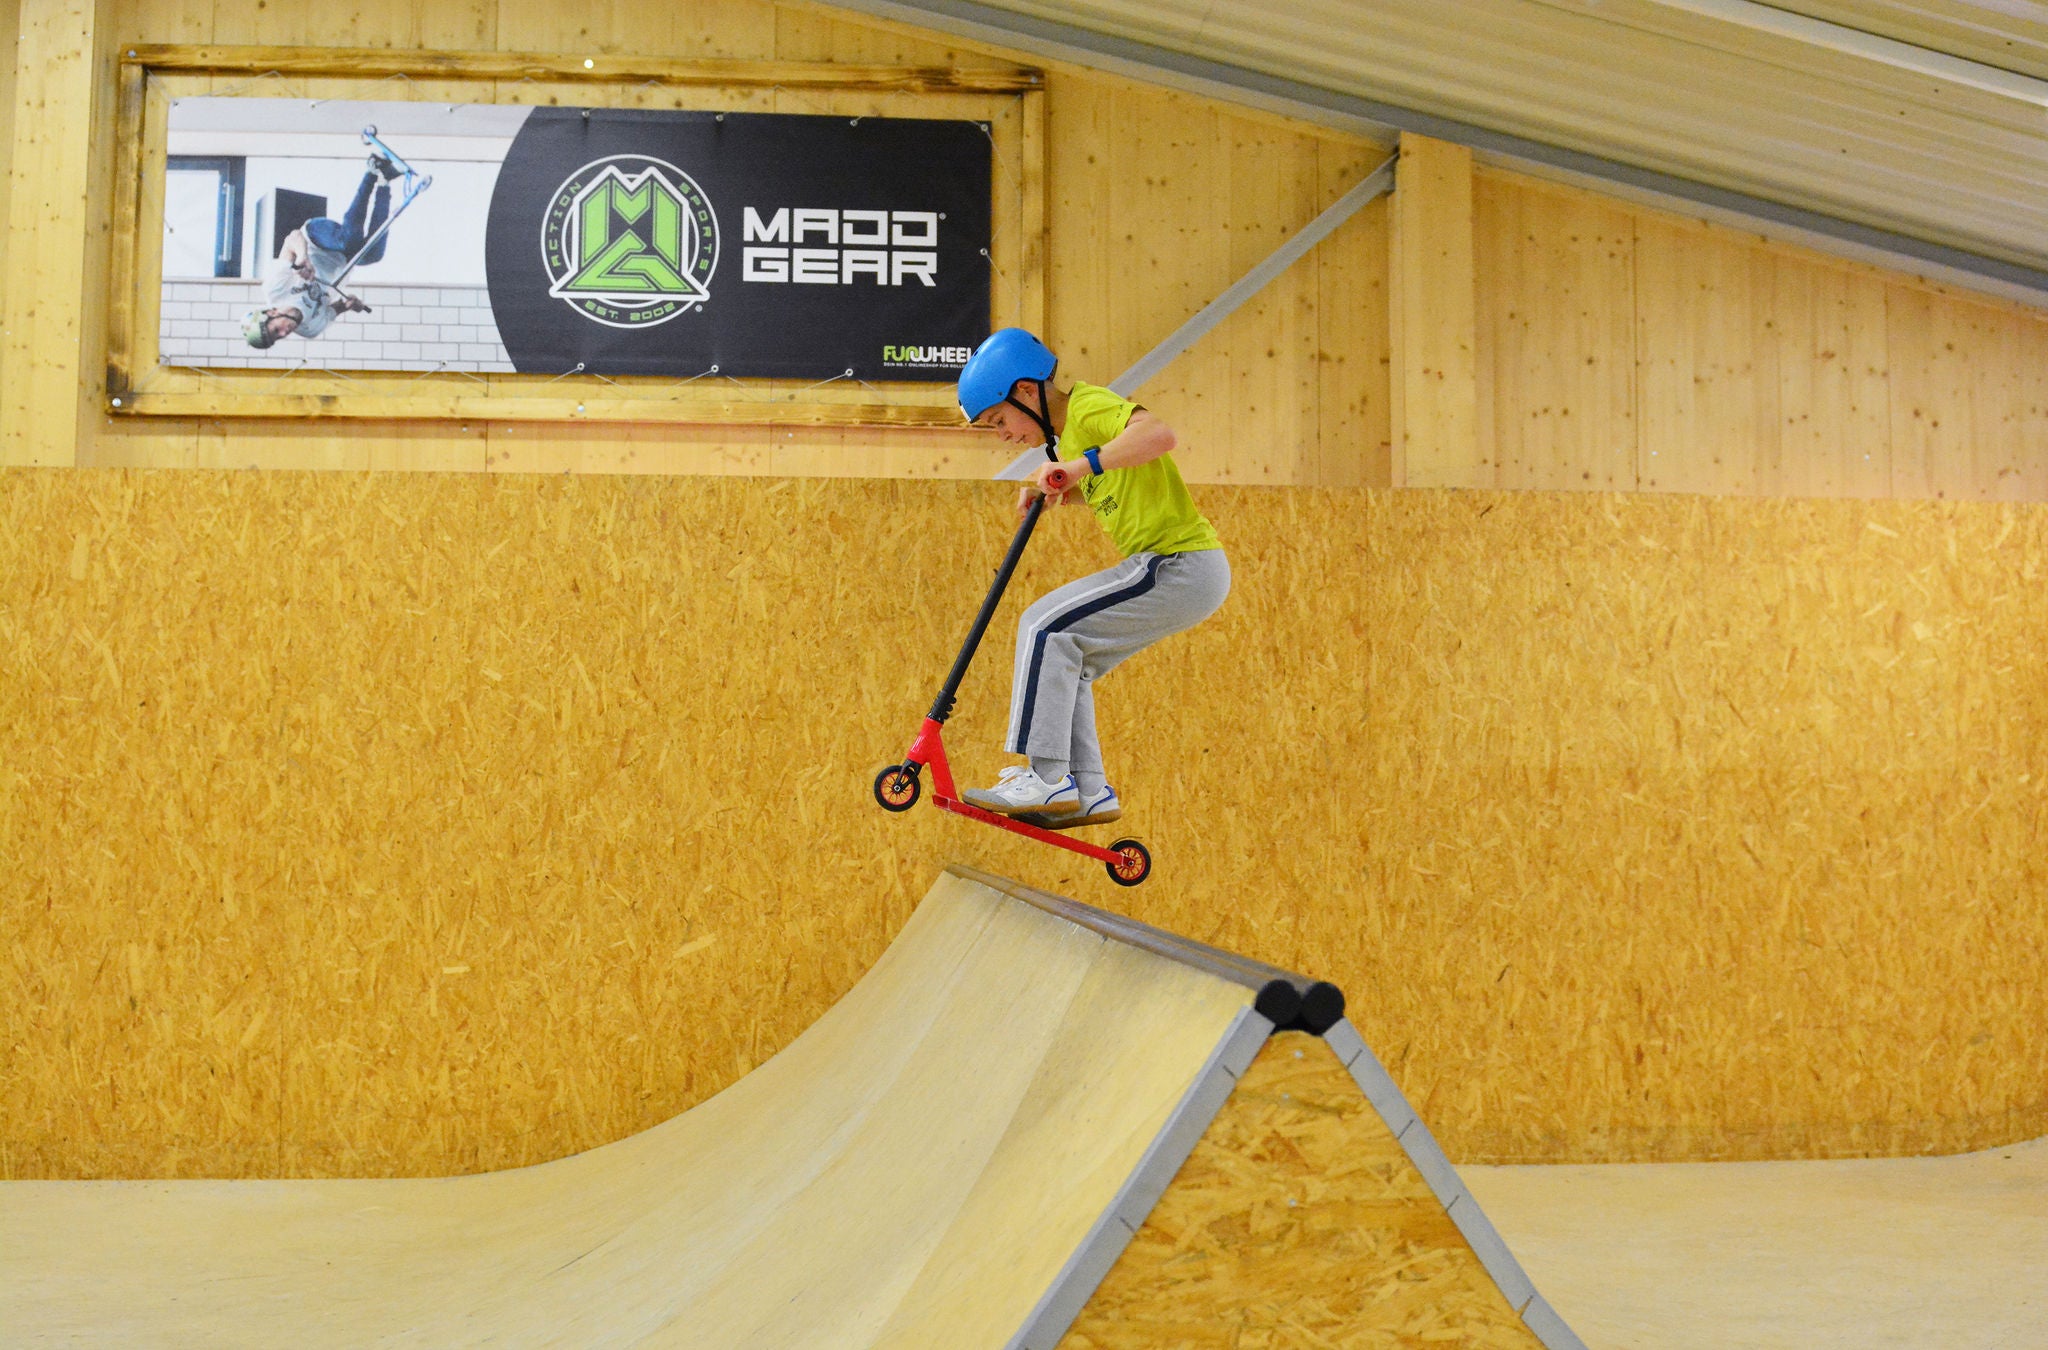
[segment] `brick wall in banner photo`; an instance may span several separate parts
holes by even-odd
[[[168,365],[290,368],[303,362],[328,368],[432,370],[441,362],[467,370],[511,372],[485,286],[439,286],[362,284],[348,289],[370,307],[370,313],[339,316],[318,339],[287,338],[266,351],[250,348],[241,336],[241,315],[264,304],[261,283],[245,279],[176,281],[165,284],[159,327],[160,360]]]

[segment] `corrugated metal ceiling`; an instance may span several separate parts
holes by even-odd
[[[1741,0],[1155,0],[837,0],[849,7],[965,31],[978,25],[1034,37],[1039,51],[1063,33],[1143,67],[1149,53],[1164,66],[1195,66],[1226,84],[1327,92],[1395,127],[1441,118],[1456,140],[1466,128],[1598,160],[1595,174],[1631,170],[1741,195],[1755,213],[1797,219],[1803,212],[1958,251],[1957,264],[2032,288],[2048,288],[2048,106],[1887,63],[1901,48],[1861,55],[1855,31],[1840,45],[1764,30],[1778,15]],[[1775,9],[2048,82],[2048,5],[2014,0],[1787,0]]]

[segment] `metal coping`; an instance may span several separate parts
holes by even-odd
[[[1185,964],[1259,992],[1254,1007],[1280,1030],[1301,1030],[1319,1036],[1342,1020],[1345,1003],[1343,992],[1332,984],[1230,952],[1127,918],[954,862],[945,871],[1024,902],[1102,936]]]

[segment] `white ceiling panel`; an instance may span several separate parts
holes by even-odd
[[[1770,9],[1743,0],[1161,0],[835,0],[848,7],[1084,60],[1142,74],[1144,67],[1270,106],[1291,96],[1364,122],[1449,136],[1506,158],[1565,159],[1572,171],[1629,180],[1644,189],[1701,187],[1741,212],[1853,237],[2037,290],[2048,289],[2048,5],[2022,0],[1789,0]]]

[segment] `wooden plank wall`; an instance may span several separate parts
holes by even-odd
[[[1370,207],[1143,392],[1184,433],[1184,467],[1192,480],[1336,486],[1384,484],[2038,500],[2048,496],[2048,319],[2038,312],[1485,167],[1471,176],[1472,281],[1478,309],[1469,326],[1477,388],[1452,400],[1412,463],[1393,463],[1393,393],[1427,390],[1439,360],[1423,350],[1393,363],[1388,206]],[[97,273],[77,251],[102,226],[108,203],[69,188],[107,158],[106,128],[88,148],[78,130],[111,95],[111,69],[86,70],[78,53],[119,40],[657,53],[673,56],[898,63],[1015,61],[1007,54],[805,5],[748,0],[623,1],[565,12],[519,0],[401,1],[338,9],[226,0],[208,8],[129,0],[84,6],[29,0],[22,24],[38,55],[12,103],[36,114],[16,121],[11,196],[38,206],[11,231],[12,359],[34,361],[33,377],[9,381],[4,453],[20,463],[982,477],[1007,456],[966,433],[757,427],[354,425],[338,436],[319,423],[199,420],[119,424],[98,414],[93,389],[105,305],[77,278]],[[1074,376],[1112,377],[1367,171],[1384,147],[1079,69],[1054,67],[1049,83],[1050,330]],[[462,84],[376,82],[362,94],[452,100],[476,95]],[[1443,329],[1442,278],[1423,271],[1410,320]],[[51,401],[82,379],[87,403],[77,432]],[[500,98],[573,98],[576,91],[524,84],[494,91]],[[1457,201],[1456,183],[1438,175],[1438,203]],[[65,247],[26,246],[38,228]]]
[[[90,140],[95,89],[105,65],[100,47],[104,37],[93,0],[19,0],[17,31],[7,47],[14,64],[4,281],[0,281],[0,363],[8,377],[0,389],[0,464],[67,464],[75,462],[79,427],[91,378],[85,355],[86,340],[99,331],[85,306],[93,214],[89,206]]]
[[[643,1129],[706,1097],[802,1031],[873,963],[943,864],[957,859],[1342,984],[1360,1029],[1453,1155],[1478,1162],[1963,1151],[2047,1133],[2048,763],[2048,507],[1995,503],[1791,501],[1648,494],[1199,488],[1238,565],[1234,594],[1216,618],[1102,683],[1097,715],[1129,829],[1154,849],[1154,879],[1123,891],[1096,864],[932,810],[887,816],[868,795],[872,772],[905,750],[1011,528],[1005,484],[595,476],[10,470],[0,496],[0,1176],[439,1174],[533,1162]],[[1043,526],[947,732],[958,774],[992,780],[1007,705],[1006,636],[1027,599],[1108,558],[1092,519],[1062,511]]]
[[[9,55],[0,58],[0,222],[11,225],[10,204],[12,194],[16,111],[17,61]],[[10,49],[20,45],[20,0],[0,0],[0,32]],[[7,258],[12,251],[9,239],[0,233],[0,315],[5,315],[10,277]],[[7,387],[8,355],[5,342],[0,342],[0,389]]]
[[[1420,136],[1403,135],[1391,214],[1389,271],[1392,431],[1395,483],[1416,487],[1459,485],[1475,479],[1483,462],[1477,414],[1476,369],[1476,277],[1473,230],[1472,155],[1466,148]]]
[[[1386,151],[1363,141],[1085,71],[1054,67],[1049,78],[1050,333],[1070,376],[1109,380],[1366,174]],[[1387,483],[1384,203],[1352,222],[1142,393],[1182,433],[1184,470],[1196,480],[1341,485]],[[412,468],[437,470],[985,477],[1011,455],[972,433],[761,427],[382,425],[201,420],[149,424],[94,417],[78,462],[105,465]],[[198,8],[157,0],[105,0],[106,24],[130,41],[551,51],[886,64],[1013,63],[1017,58],[817,7],[752,0],[627,0],[563,7],[518,0],[479,0],[456,6],[413,0],[334,8],[229,0]],[[361,97],[478,98],[474,85],[367,81]],[[497,87],[501,100],[575,101],[576,91],[526,84]]]
[[[1428,481],[1457,485],[1543,489],[1593,488],[1754,495],[2048,500],[2048,314],[1521,176],[1482,168],[1474,177],[1481,441],[1492,450],[1476,470],[1451,464]]]

